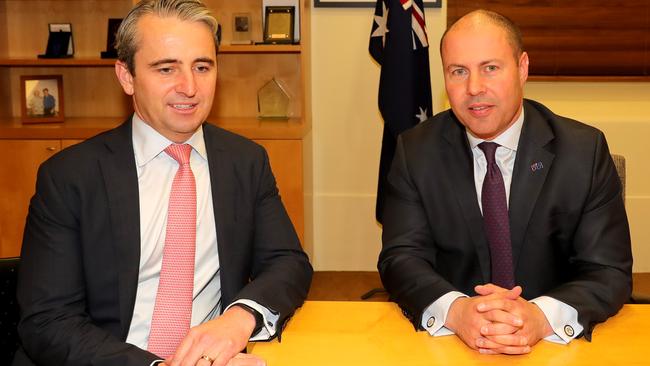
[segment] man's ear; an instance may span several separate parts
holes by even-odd
[[[529,65],[529,58],[527,52],[522,52],[522,53],[519,59],[519,66],[518,64],[519,70],[520,82],[522,86],[524,85],[528,77]]]
[[[124,62],[118,60],[115,64],[115,69],[116,75],[125,93],[132,96],[134,94],[133,77],[127,66]]]

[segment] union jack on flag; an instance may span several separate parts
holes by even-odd
[[[418,45],[416,44],[415,39],[417,38],[421,47],[428,47],[428,39],[426,29],[422,4],[418,4],[418,2],[411,0],[399,0],[404,10],[411,11],[411,22],[413,34],[413,50],[417,49]]]
[[[378,183],[376,217],[378,221],[382,222],[383,201],[387,186],[386,178],[393,158],[398,134],[433,116],[429,66],[429,44],[426,31],[423,0],[377,0],[369,46],[369,53],[381,67],[378,97],[378,104],[384,123]]]

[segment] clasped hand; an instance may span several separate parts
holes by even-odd
[[[522,354],[529,353],[532,347],[541,339],[553,333],[549,323],[540,308],[520,297],[522,290],[521,286],[516,286],[512,289],[508,290],[492,284],[475,286],[475,290],[478,296],[468,298],[462,297],[455,300],[450,307],[445,325],[464,341],[469,347],[485,354]]]
[[[237,306],[233,306],[217,318],[192,328],[188,334],[181,343],[173,356],[161,365],[166,366],[264,366],[265,362],[257,356],[239,353],[245,348],[255,326],[254,316]]]

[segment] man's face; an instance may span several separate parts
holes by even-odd
[[[514,55],[514,51],[508,40],[506,31],[486,21],[468,21],[472,24],[460,23],[448,32],[443,42],[441,51],[446,91],[453,111],[460,121],[474,136],[487,140],[492,140],[511,126],[520,114],[523,95],[523,87],[528,74],[528,55],[524,52],[517,60]]]
[[[181,21],[174,17],[161,18],[153,15],[146,15],[139,20],[137,26],[138,38],[138,50],[135,55],[135,76],[131,75],[124,63],[117,61],[116,66],[116,73],[125,92],[133,97],[135,111],[139,117],[168,139],[178,143],[185,142],[199,128],[210,112],[214,96],[217,76],[216,61],[216,52],[213,37],[208,26],[200,22]]]
[[[44,89],[43,92],[44,96],[48,96],[49,94],[48,90],[46,89]]]

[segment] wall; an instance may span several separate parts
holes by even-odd
[[[312,154],[313,190],[306,199],[313,205],[311,242],[308,246],[315,270],[375,270],[377,257],[381,246],[381,231],[374,219],[376,183],[382,128],[382,122],[377,106],[377,90],[379,78],[379,67],[372,61],[367,50],[374,9],[314,8],[311,15],[312,55]],[[568,83],[534,82],[526,87],[526,96],[543,102],[556,112],[597,126],[607,133],[611,151],[624,154],[628,160],[628,186],[626,202],[632,228],[635,271],[650,271],[650,247],[642,244],[650,241],[650,227],[642,222],[650,213],[650,174],[644,169],[643,154],[649,151],[642,138],[650,135],[650,118],[641,113],[650,110],[650,83]],[[430,51],[433,103],[435,111],[441,111],[446,104],[437,43],[445,28],[446,9],[427,9],[426,16],[428,33],[432,46]]]

